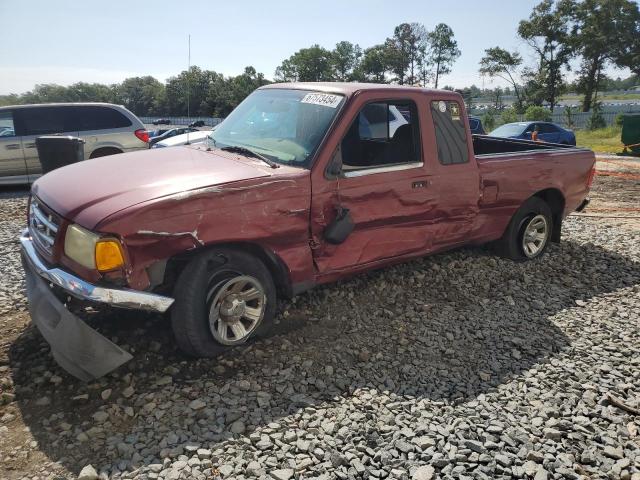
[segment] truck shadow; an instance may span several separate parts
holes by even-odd
[[[120,313],[99,319],[99,329],[135,355],[134,360],[109,376],[87,385],[68,376],[53,362],[45,342],[31,327],[12,344],[10,356],[18,408],[40,448],[49,458],[76,472],[89,463],[101,467],[117,465],[120,470],[161,462],[162,456],[178,457],[189,444],[214,449],[234,439],[228,427],[239,418],[245,424],[244,436],[277,420],[293,426],[301,419],[294,417],[307,407],[333,409],[346,397],[370,388],[389,399],[412,397],[429,402],[460,403],[489,392],[528,369],[544,363],[571,343],[562,328],[564,315],[580,301],[640,282],[638,263],[597,246],[564,242],[534,263],[518,264],[498,259],[479,249],[466,249],[399,265],[315,290],[281,305],[273,335],[213,359],[195,360],[184,357],[173,345],[168,321],[155,317],[136,318]],[[194,412],[188,405],[197,398],[208,405]],[[92,416],[101,409],[109,414],[105,423]],[[111,396],[104,401],[100,394],[110,388]],[[131,397],[123,390],[130,385],[135,389]],[[51,403],[38,402],[46,396]]]

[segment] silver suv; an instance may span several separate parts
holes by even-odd
[[[104,103],[60,103],[56,104],[21,105],[0,108],[0,184],[24,184],[32,182],[42,174],[35,141],[38,136],[58,133],[80,137],[85,140],[84,151],[85,159],[148,148],[148,133],[140,120],[132,113],[122,106]]]

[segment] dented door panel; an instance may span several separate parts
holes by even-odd
[[[314,212],[316,222],[323,221],[325,227],[334,218],[339,205],[349,209],[355,225],[355,229],[344,243],[335,246],[321,240],[321,246],[314,250],[315,259],[319,273],[325,273],[376,261],[412,252],[429,251],[433,237],[430,233],[439,215],[437,206],[438,198],[434,190],[428,187],[413,188],[414,182],[423,182],[428,186],[431,182],[423,168],[419,167],[414,169],[397,172],[382,173],[353,178],[344,178],[339,180],[339,196],[337,181],[333,188],[321,193],[317,192],[313,200],[319,210]]]

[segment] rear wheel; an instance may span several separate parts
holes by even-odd
[[[538,257],[544,253],[550,241],[553,231],[553,221],[551,209],[541,198],[533,197],[525,202],[516,213],[511,220],[502,238],[494,244],[499,255],[518,261],[530,260]]]
[[[273,280],[268,270],[260,260],[246,253],[230,249],[216,249],[204,253],[193,259],[184,269],[180,275],[175,288],[175,300],[171,316],[172,326],[178,345],[184,352],[194,356],[212,357],[231,347],[244,343],[252,337],[266,333],[271,325],[275,314],[276,292]]]

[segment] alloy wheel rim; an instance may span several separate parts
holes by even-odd
[[[548,223],[546,217],[542,215],[536,215],[530,219],[525,228],[522,239],[522,247],[525,255],[529,258],[537,256],[544,248],[546,244],[548,235]]]
[[[231,278],[227,277],[214,284],[207,294],[207,305],[209,309],[209,328],[215,340],[224,345],[232,345],[243,343],[255,330],[263,318],[266,304],[266,296],[262,284],[254,277],[243,275],[236,275]]]

